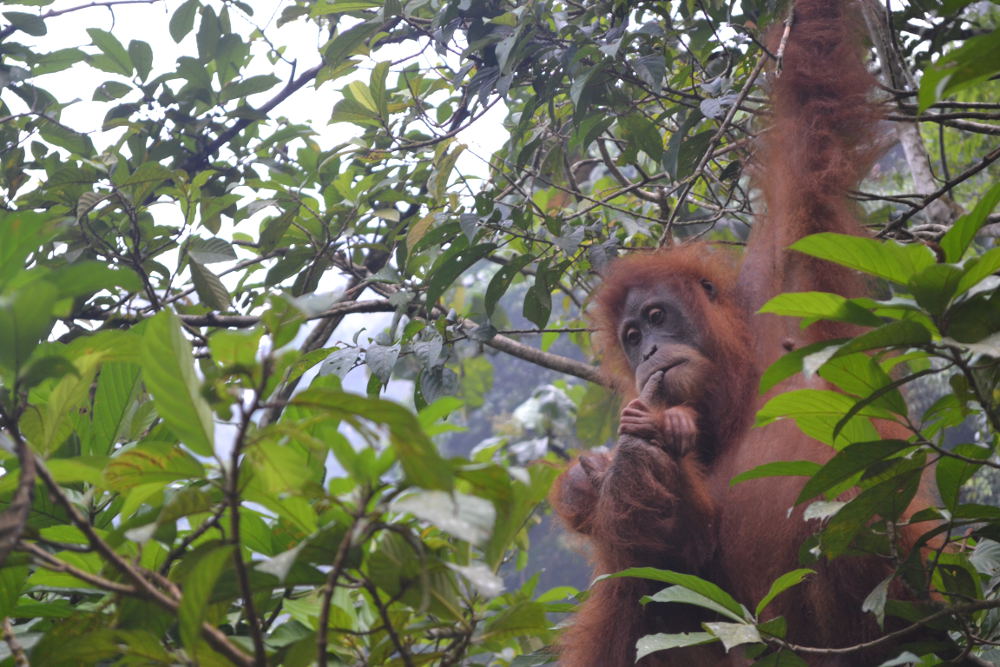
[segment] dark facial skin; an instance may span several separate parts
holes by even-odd
[[[696,403],[705,379],[705,368],[709,363],[702,351],[702,341],[698,331],[679,305],[681,301],[664,284],[633,288],[627,296],[618,330],[620,344],[633,369],[639,397],[629,402],[621,413],[619,435],[632,436],[654,443],[674,456],[681,456],[696,447],[698,435]],[[714,287],[702,283],[710,301],[714,296]]]
[[[627,296],[618,330],[619,341],[635,375],[637,391],[643,392],[647,383],[656,371],[663,371],[668,382],[671,370],[685,364],[692,356],[700,353],[701,341],[697,331],[689,319],[678,306],[679,300],[661,284],[633,288]]]

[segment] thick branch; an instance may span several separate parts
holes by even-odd
[[[497,334],[484,343],[490,347],[546,368],[571,375],[598,384],[604,384],[597,368],[591,365],[558,355],[552,354],[518,342],[506,336]],[[470,332],[479,325],[467,319],[463,324],[463,328]]]

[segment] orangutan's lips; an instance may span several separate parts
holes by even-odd
[[[688,359],[683,358],[674,361],[665,366],[661,367],[657,372],[662,372],[664,375],[672,369],[684,364],[688,362]]]

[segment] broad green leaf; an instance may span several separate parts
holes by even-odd
[[[827,361],[819,370],[819,375],[843,391],[871,401],[878,407],[903,415],[907,413],[907,406],[900,392],[895,387],[893,381],[872,357],[866,354],[837,355]]]
[[[741,619],[749,619],[749,611],[717,585],[694,575],[648,567],[634,567],[612,574],[599,577],[596,581],[606,578],[629,577],[635,577],[672,584],[683,587],[699,594],[726,609],[733,617]]]
[[[839,295],[825,292],[793,292],[780,294],[768,301],[758,312],[788,316],[849,322],[864,326],[880,326],[883,320],[870,311],[851,300]]]
[[[625,138],[649,156],[654,162],[659,163],[663,155],[663,144],[661,132],[655,125],[641,114],[635,113],[619,119],[618,122],[623,129]]]
[[[147,321],[143,335],[141,350],[141,363],[144,383],[152,395],[158,414],[181,441],[199,455],[208,456],[213,455],[214,425],[211,411],[200,390],[200,382],[195,373],[193,356],[190,343],[183,336],[178,318],[166,309]]]
[[[726,653],[736,646],[751,643],[762,643],[762,639],[757,629],[753,624],[743,623],[707,622],[702,625],[723,643]]]
[[[918,304],[934,317],[942,314],[955,294],[958,286],[963,276],[963,272],[958,267],[947,264],[933,264],[914,276],[908,284],[909,289],[916,299]]]
[[[818,258],[827,260],[850,268],[905,285],[918,273],[935,263],[933,253],[921,244],[902,245],[891,241],[883,242],[872,239],[836,233],[821,233],[808,236],[792,244],[790,248]]]
[[[92,61],[95,66],[105,71],[129,77],[133,71],[133,65],[130,57],[124,46],[109,32],[96,28],[89,28],[87,31],[94,43],[101,51],[104,57],[95,57]]]
[[[1000,270],[1000,248],[992,248],[981,255],[966,262],[965,270],[955,289],[955,295],[959,296],[967,292],[988,277]]]
[[[677,648],[700,645],[719,641],[716,636],[707,632],[690,632],[673,634],[659,633],[644,636],[638,639],[636,644],[637,654],[636,659],[639,660],[655,652]]]
[[[169,22],[169,32],[173,40],[178,43],[192,30],[195,16],[200,5],[199,0],[186,0],[176,11],[171,18]]]
[[[496,248],[495,244],[485,243],[468,248],[459,246],[441,256],[428,273],[428,285],[425,297],[425,303],[429,306],[435,305],[442,294],[454,281],[474,264],[485,257]]]
[[[439,156],[435,161],[434,168],[428,181],[428,189],[433,198],[433,201],[439,204],[443,203],[451,173],[459,157],[466,147],[464,144],[458,144],[454,149]]]
[[[519,601],[504,608],[486,620],[482,634],[482,641],[494,641],[520,637],[546,631],[549,625],[543,606],[533,601]]]
[[[921,79],[918,97],[918,112],[921,113],[938,100],[987,80],[1000,71],[1000,32],[990,31],[984,34],[970,37],[959,47],[944,54],[928,68]]]
[[[370,78],[369,87],[372,97],[376,105],[376,109],[379,116],[387,119],[389,116],[389,97],[386,90],[386,83],[387,75],[392,65],[390,61],[382,61],[375,65]]]
[[[58,298],[89,296],[98,291],[118,287],[128,292],[138,292],[143,287],[139,278],[131,269],[118,269],[96,261],[87,260],[60,267],[49,274],[46,279],[58,288]]]
[[[440,455],[435,447],[420,428],[416,417],[404,408],[384,399],[370,398],[328,389],[311,388],[295,396],[293,404],[324,409],[344,420],[355,421],[359,418],[387,426],[390,434],[390,442],[396,452],[408,480],[415,485],[428,489],[452,490],[453,474],[450,466]]]
[[[498,302],[506,292],[511,283],[523,268],[533,261],[534,257],[528,253],[511,257],[493,276],[487,286],[484,299],[487,314],[492,317]]]
[[[829,390],[803,389],[783,393],[772,398],[757,414],[756,426],[764,426],[783,418],[797,419],[814,415],[840,417],[855,405],[856,399],[841,393]],[[858,414],[863,416],[884,419],[893,419],[894,413],[870,404]]]
[[[886,347],[908,347],[924,345],[931,342],[931,332],[917,320],[901,320],[889,323],[859,336],[841,347],[834,356],[841,356]]]
[[[231,243],[218,237],[207,238],[193,237],[187,243],[187,252],[191,258],[202,264],[210,264],[238,259]]]
[[[978,202],[974,210],[958,219],[940,240],[940,245],[945,254],[946,261],[954,263],[959,262],[978,231],[986,221],[989,215],[997,206],[1000,201],[1000,184],[994,184]]]
[[[381,0],[321,0],[310,7],[310,16],[314,18],[320,16],[361,11],[381,7],[383,3]]]
[[[796,503],[801,503],[820,495],[862,471],[875,462],[888,458],[914,445],[900,440],[882,440],[878,441],[855,443],[847,446],[826,463],[805,485],[797,498]]]
[[[370,21],[356,24],[335,36],[323,49],[324,62],[333,66],[340,66],[344,60],[358,52],[364,43],[381,28],[380,21]]]
[[[182,584],[182,595],[178,611],[179,631],[183,645],[194,655],[201,642],[200,626],[206,619],[209,601],[217,580],[227,565],[231,565],[233,552],[230,544],[211,548],[188,556],[189,561],[197,561],[197,566],[188,568]]]
[[[230,309],[230,294],[216,274],[192,257],[189,262],[194,287],[202,304],[214,310],[224,311]]]
[[[953,455],[965,458],[961,459],[950,456],[942,456],[935,468],[935,473],[938,492],[945,507],[949,509],[954,509],[960,500],[960,494],[962,485],[983,466],[993,453],[990,448],[971,444],[961,444],[950,450]]]
[[[47,335],[53,324],[53,310],[57,296],[57,287],[46,281],[37,280],[24,288],[15,290],[12,294],[0,295],[0,365],[16,376],[27,362],[31,353],[42,339]]]
[[[839,510],[830,520],[821,534],[820,541],[824,553],[830,558],[835,558],[843,553],[850,545],[857,533],[864,528],[874,515],[896,521],[909,504],[919,485],[921,471],[910,469],[870,488],[865,490]]]
[[[152,68],[153,56],[152,48],[147,42],[139,40],[133,40],[129,42],[128,53],[138,75],[141,80],[145,80],[148,76]]]
[[[161,487],[178,480],[196,480],[204,478],[205,472],[202,464],[182,448],[174,444],[159,442],[143,442],[127,449],[120,450],[108,463],[104,471],[104,484],[107,488],[121,492],[142,485],[155,483]]]
[[[767,594],[761,600],[758,604],[755,610],[755,615],[759,617],[771,602],[780,594],[803,581],[807,576],[816,572],[806,568],[801,568],[786,573],[777,578],[772,584]]]
[[[759,391],[762,395],[774,388],[777,384],[803,370],[803,360],[811,355],[819,352],[831,346],[842,344],[846,339],[835,339],[819,342],[803,347],[795,349],[785,354],[771,365],[764,373],[761,378]]]
[[[25,270],[27,260],[31,254],[40,251],[42,246],[53,238],[59,232],[59,221],[51,213],[45,214],[20,211],[13,212],[0,212],[0,290],[14,276]]]
[[[724,606],[699,593],[678,584],[661,590],[650,596],[645,596],[640,600],[644,605],[650,602],[663,603],[681,603],[699,606],[737,621],[744,620],[742,615],[734,613]]]
[[[388,383],[399,356],[401,349],[401,345],[384,345],[372,344],[365,351],[365,362],[373,374],[377,377],[384,383]]]
[[[141,385],[139,381],[140,369],[136,364],[120,362],[109,362],[102,365],[97,381],[92,418],[92,434],[87,443],[90,454],[104,455],[110,452],[126,422],[134,413]]]
[[[408,512],[419,518],[428,522],[446,532],[475,545],[482,545],[489,538],[495,519],[495,511],[493,505],[488,501],[478,497],[458,492],[447,493],[442,491],[419,491],[400,497],[391,504],[394,510]]]
[[[48,32],[43,18],[36,14],[21,12],[4,12],[3,16],[13,27],[29,35],[36,36],[43,36]]]

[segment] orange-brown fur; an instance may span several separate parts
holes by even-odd
[[[617,327],[630,289],[657,284],[674,299],[704,337],[703,358],[684,382],[700,381],[698,388],[688,387],[703,433],[697,450],[676,456],[624,433],[611,454],[586,454],[556,482],[552,504],[570,529],[589,537],[598,575],[634,566],[652,566],[695,573],[718,583],[751,609],[776,577],[799,566],[799,547],[819,526],[803,520],[802,507],[793,505],[804,481],[794,477],[767,478],[730,486],[731,477],[767,462],[789,460],[827,461],[833,452],[786,421],[751,430],[751,416],[769,398],[756,395],[761,372],[789,348],[858,333],[847,325],[820,323],[803,330],[792,319],[754,314],[768,299],[784,291],[824,290],[854,297],[865,293],[864,281],[850,271],[786,250],[798,238],[821,231],[861,233],[846,193],[864,176],[878,150],[875,133],[878,110],[868,101],[873,82],[862,61],[856,21],[846,0],[795,0],[795,19],[784,55],[782,73],[771,80],[772,125],[762,129],[755,178],[767,208],[755,226],[741,266],[736,268],[723,252],[706,244],[688,245],[644,255],[636,254],[616,262],[593,299],[592,314],[607,380],[630,402],[639,392],[629,361],[621,349]],[[650,633],[700,630],[697,608],[673,605],[639,606],[639,598],[663,586],[635,579],[612,579],[598,583],[562,640],[562,664],[569,666],[624,667],[634,662],[636,638]],[[768,613],[787,617],[790,640],[804,645],[843,646],[877,637],[878,626],[859,609],[864,596],[892,570],[887,558],[847,557],[815,565],[818,574],[779,597]],[[745,664],[738,650],[727,656],[715,645],[652,654],[641,665]],[[829,386],[821,379],[794,378],[782,384],[780,390]],[[719,298],[709,303],[697,285],[705,277],[717,285]],[[813,660],[815,664],[859,664],[856,656]],[[909,527],[900,540],[904,549],[914,544],[916,533]],[[901,435],[880,424],[884,437]]]

